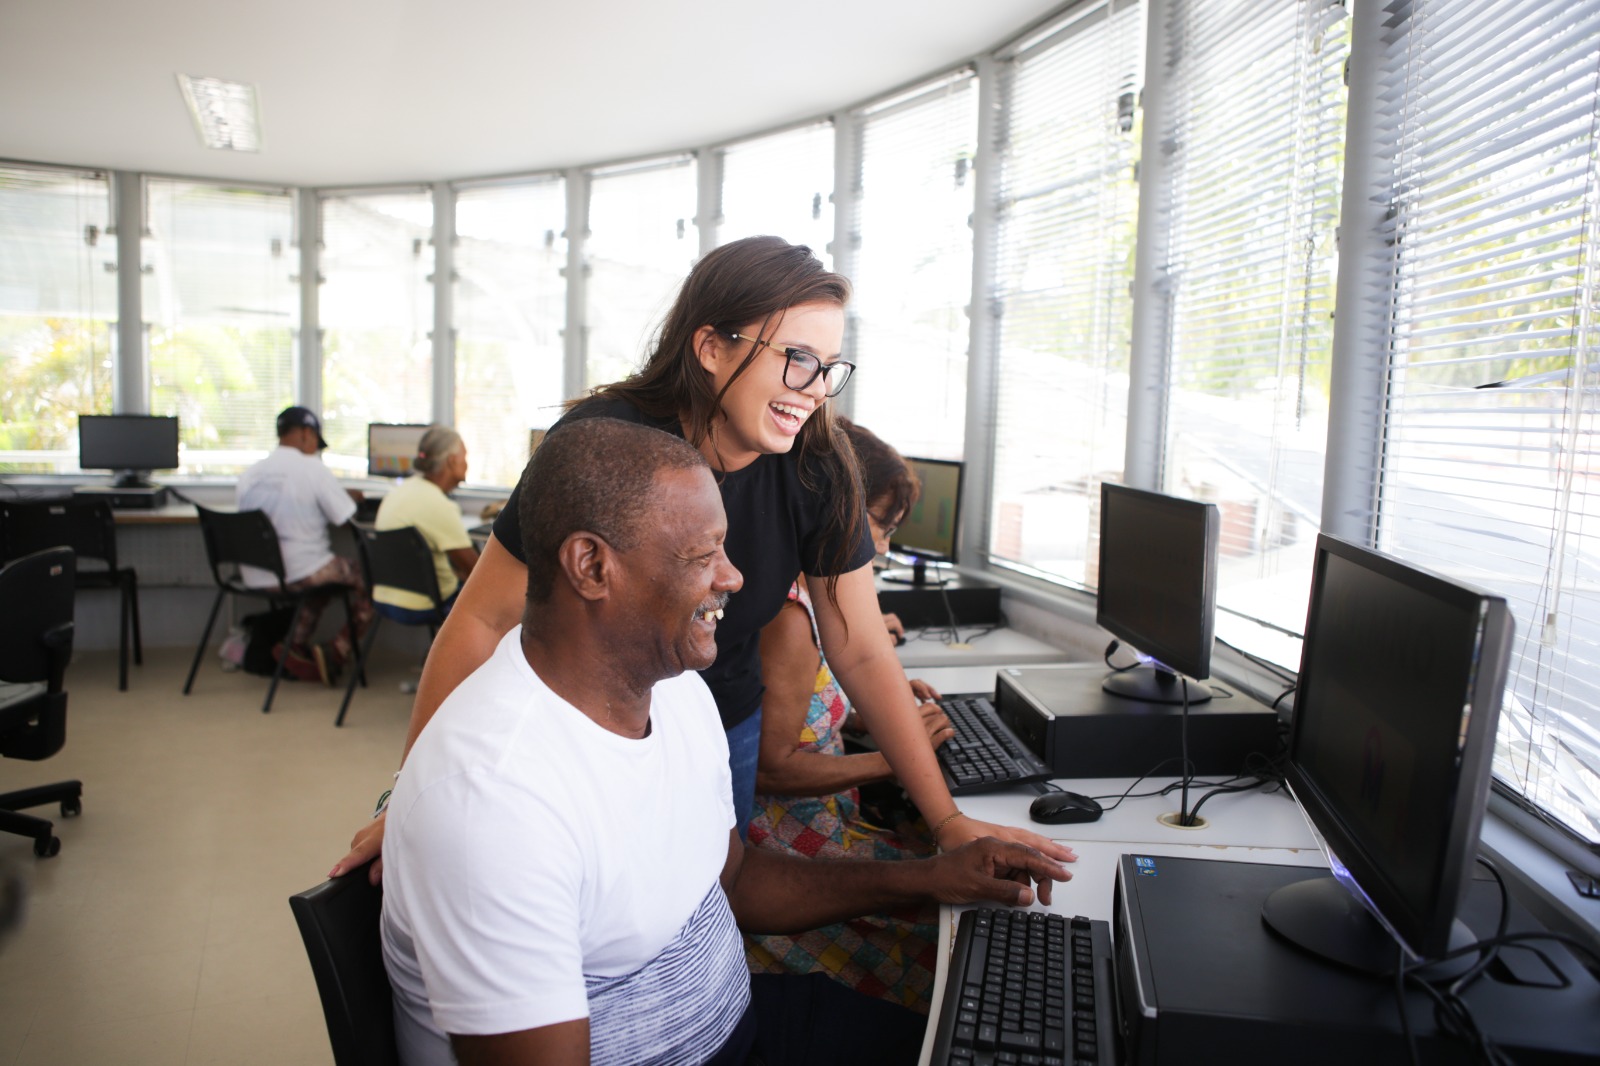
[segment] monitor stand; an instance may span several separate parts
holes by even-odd
[[[910,569],[890,569],[882,571],[878,576],[882,580],[890,583],[911,585],[915,587],[940,586],[949,582],[953,578],[951,565],[946,563],[933,563],[920,557],[915,559]]]
[[[1270,892],[1262,905],[1262,918],[1270,928],[1296,945],[1320,957],[1367,974],[1381,975],[1393,973],[1401,955],[1395,938],[1336,878],[1329,876],[1291,883]],[[1422,967],[1417,971],[1427,980],[1448,980],[1462,975],[1478,961],[1477,954],[1468,954]],[[1448,953],[1470,945],[1478,939],[1462,921],[1455,919],[1450,932]]]
[[[1157,666],[1141,665],[1108,674],[1102,685],[1103,690],[1115,696],[1154,704],[1181,705],[1185,703],[1185,686],[1179,682],[1181,675]],[[1187,681],[1187,703],[1191,706],[1211,700],[1212,694],[1208,686],[1190,677]]]

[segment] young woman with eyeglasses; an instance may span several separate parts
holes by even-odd
[[[943,781],[910,690],[878,611],[871,567],[873,552],[857,468],[826,401],[846,385],[853,366],[840,359],[849,281],[824,269],[808,248],[773,237],[754,237],[724,245],[708,254],[691,270],[641,371],[571,404],[563,420],[604,415],[644,423],[681,436],[702,452],[719,478],[729,528],[725,550],[745,580],[715,624],[719,657],[703,675],[718,704],[728,735],[735,811],[746,818],[754,791],[762,691],[758,635],[784,604],[796,573],[805,572],[824,590],[816,605],[818,631],[829,662],[911,797],[947,849],[984,835],[1016,840],[1067,862],[1073,853],[1032,832],[977,821],[960,814]],[[526,580],[515,492],[496,522],[494,534],[431,649],[416,696],[406,750],[448,693],[489,656],[501,636],[521,620]],[[333,874],[352,869],[379,851],[382,820],[362,830]]]

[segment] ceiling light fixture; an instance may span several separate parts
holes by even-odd
[[[177,78],[183,95],[203,143],[209,148],[255,152],[260,150],[259,111],[255,86],[209,77],[178,74]]]

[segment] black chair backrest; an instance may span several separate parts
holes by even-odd
[[[382,957],[380,930],[382,891],[368,881],[369,868],[365,866],[290,897],[289,902],[301,932],[321,999],[336,1066],[394,1066],[399,1062],[394,1038],[392,991]]]
[[[433,552],[418,528],[409,526],[383,531],[358,529],[358,537],[369,586],[383,585],[427,596],[436,608],[442,602]]]
[[[196,508],[209,562],[217,585],[229,588],[240,588],[238,567],[246,565],[272,572],[283,585],[284,570],[278,537],[269,517],[263,511],[221,512],[198,506]]]
[[[15,559],[0,569],[0,604],[7,605],[0,613],[0,680],[15,683],[47,682],[50,692],[60,692],[72,647],[74,618],[75,555],[69,547],[54,547]]]
[[[108,570],[117,570],[117,562],[114,517],[110,504],[103,500],[60,499],[45,501],[10,501],[0,504],[0,560],[11,560],[49,547],[64,546],[72,548],[80,562],[86,559],[104,561]]]

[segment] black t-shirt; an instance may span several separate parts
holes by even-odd
[[[801,483],[798,448],[787,453],[761,456],[741,470],[718,475],[728,524],[725,552],[744,578],[742,589],[731,597],[717,626],[717,659],[701,674],[714,696],[725,728],[733,727],[759,709],[763,692],[759,653],[759,631],[777,615],[797,574],[830,576],[831,547],[823,534],[823,504],[832,482],[824,471],[817,470],[810,479],[820,489],[811,491]],[[664,422],[648,419],[623,399],[602,399],[584,403],[558,421],[552,432],[570,419],[601,416],[650,425],[682,438],[682,427],[675,418]],[[518,510],[520,487],[514,490],[495,522],[494,535],[503,547],[525,564]],[[856,544],[843,571],[847,573],[871,562],[874,552],[864,510],[856,534]]]

